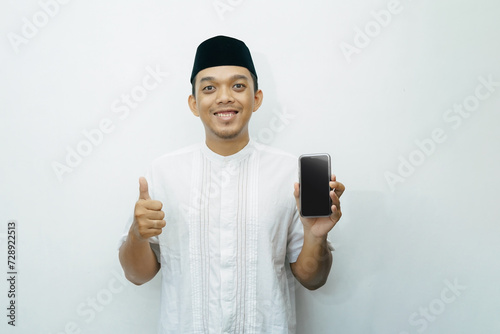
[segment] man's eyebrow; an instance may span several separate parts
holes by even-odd
[[[248,81],[249,80],[247,76],[240,74],[236,74],[238,75],[234,75],[230,78],[233,80],[243,79]]]
[[[241,79],[249,81],[247,80],[249,80],[247,76],[241,74],[237,74],[230,77],[230,78],[232,81]],[[200,83],[207,81],[216,81],[216,78],[212,76],[206,76],[208,77],[203,77],[200,79]]]
[[[208,76],[210,77],[203,77],[200,79],[200,83],[206,81],[213,81],[216,79],[213,77]]]

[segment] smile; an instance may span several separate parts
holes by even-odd
[[[226,119],[230,119],[236,116],[238,112],[236,111],[223,111],[219,112],[215,112],[217,113],[213,114],[219,118]]]

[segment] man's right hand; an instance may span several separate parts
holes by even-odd
[[[151,237],[156,236],[162,233],[162,228],[165,227],[166,223],[164,219],[165,215],[163,211],[161,210],[163,205],[160,201],[152,200],[149,195],[147,180],[143,177],[139,177],[139,189],[140,193],[138,201],[136,203],[134,213],[134,221],[131,227],[130,233],[132,233],[135,238],[140,241],[144,241]]]

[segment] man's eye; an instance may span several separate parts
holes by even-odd
[[[212,91],[214,88],[214,86],[207,86],[203,88],[203,91]]]
[[[235,83],[234,88],[238,89],[242,89],[246,87],[245,86],[244,84],[236,84]]]

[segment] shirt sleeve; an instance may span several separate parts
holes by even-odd
[[[299,255],[302,249],[303,244],[304,236],[303,226],[299,216],[297,208],[295,207],[292,218],[292,221],[289,227],[287,249],[287,257],[290,264],[296,262]]]
[[[126,223],[125,227],[121,236],[118,243],[118,250],[122,245],[127,239],[130,228],[133,222],[134,216],[133,211],[129,216],[129,218]],[[149,238],[149,242],[152,249],[157,259],[158,263],[160,263],[160,253],[159,240],[158,236],[154,236]],[[153,186],[151,174],[151,169],[148,169],[145,175],[146,181],[147,179],[150,194],[153,199],[154,197]]]

